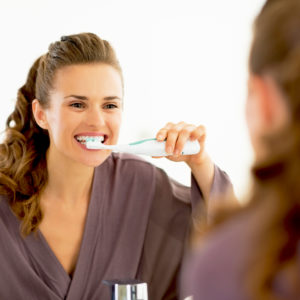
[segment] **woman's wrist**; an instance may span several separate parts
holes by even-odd
[[[206,152],[203,157],[203,159],[194,161],[188,162],[187,163],[190,168],[193,175],[196,180],[198,185],[201,190],[204,197],[204,199],[208,199],[213,181],[214,176],[214,172],[215,166],[212,160]]]

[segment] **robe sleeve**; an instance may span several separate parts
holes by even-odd
[[[211,223],[215,215],[219,208],[225,205],[225,203],[232,202],[238,203],[237,201],[232,184],[228,175],[215,164],[214,171],[214,176],[213,181],[210,192],[209,199],[206,201],[204,201],[202,193],[198,185],[196,180],[192,174],[191,177],[191,196],[192,216],[193,226],[198,227],[203,224]]]
[[[180,268],[183,255],[193,218],[194,219],[207,214],[207,209],[200,189],[192,175],[191,187],[187,187],[169,178],[163,170],[157,168],[155,171],[155,192],[150,213],[139,272],[139,276],[149,284],[149,299],[177,299],[177,279]],[[231,186],[228,176],[217,167],[215,167],[215,175],[211,190],[211,195],[220,194],[224,190]]]

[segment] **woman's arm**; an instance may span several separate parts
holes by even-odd
[[[183,122],[175,124],[173,123],[167,123],[166,126],[159,130],[156,136],[157,140],[162,141],[166,140],[166,152],[174,155],[167,156],[167,158],[173,161],[184,161],[190,168],[206,202],[208,200],[214,176],[214,164],[205,150],[206,131],[204,125],[197,126]],[[200,147],[200,152],[194,155],[180,155],[185,144],[188,139],[193,140],[198,140]]]

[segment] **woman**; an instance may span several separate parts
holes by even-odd
[[[4,143],[0,145],[0,241],[0,299],[109,299],[109,289],[101,283],[103,279],[139,279],[148,283],[150,299],[176,299],[176,279],[191,218],[191,207],[202,203],[202,207],[210,196],[225,192],[230,185],[226,175],[214,165],[204,150],[205,132],[203,126],[194,126],[183,123],[175,124],[169,123],[156,134],[159,141],[166,140],[166,151],[173,155],[168,158],[175,161],[185,161],[190,167],[193,175],[191,188],[184,187],[170,179],[162,170],[135,156],[111,153],[106,150],[87,150],[85,140],[92,135],[106,144],[117,144],[122,115],[123,95],[123,80],[120,66],[113,50],[108,42],[89,32],[65,37],[50,45],[48,53],[40,57],[31,68],[26,83],[19,91],[15,109],[8,119]],[[199,140],[202,150],[194,156],[179,156],[187,138]]]
[[[213,228],[211,234],[202,240],[201,246],[191,254],[185,265],[182,280],[182,298],[192,294],[194,300],[239,299],[300,299],[299,239],[300,235],[300,186],[299,182],[300,168],[300,13],[300,0],[268,0],[262,9],[255,22],[254,34],[249,63],[249,90],[246,113],[248,126],[256,160],[252,171],[254,178],[254,186],[250,201],[247,206],[240,211],[232,218]]]

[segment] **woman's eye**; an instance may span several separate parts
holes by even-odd
[[[107,104],[106,103],[105,108],[110,109],[118,108],[119,107],[115,104],[110,103],[112,104]]]
[[[84,106],[84,104],[82,103],[77,102],[70,104],[71,107],[78,108],[83,108]]]

